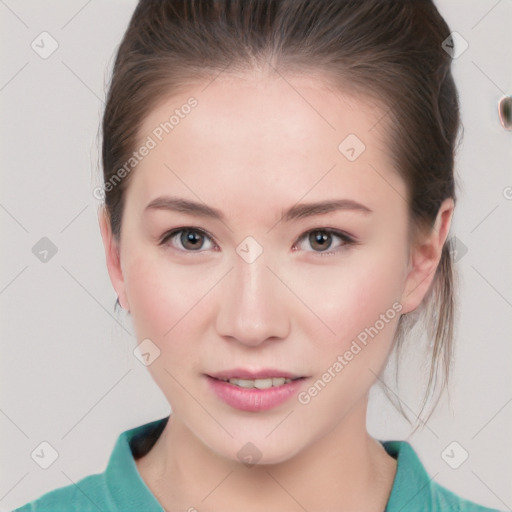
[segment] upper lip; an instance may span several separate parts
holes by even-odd
[[[234,369],[226,370],[219,372],[207,374],[211,377],[218,379],[247,379],[251,380],[255,379],[274,378],[283,377],[289,379],[296,379],[304,376],[291,373],[283,370],[275,369],[263,369],[255,371],[241,368],[236,368]]]

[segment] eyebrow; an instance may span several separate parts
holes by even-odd
[[[366,206],[351,199],[337,199],[335,200],[326,200],[321,202],[296,204],[282,214],[282,221],[287,222],[312,216],[319,215],[341,210],[355,211],[367,214],[373,211]],[[206,217],[221,221],[225,221],[225,215],[219,210],[204,204],[180,198],[168,196],[161,196],[153,200],[146,206],[145,211],[152,210],[169,210],[201,217]]]

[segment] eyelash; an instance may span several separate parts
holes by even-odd
[[[297,239],[297,244],[309,236],[308,235],[314,232],[320,232],[336,236],[342,240],[343,244],[334,250],[325,252],[313,251],[312,252],[323,257],[328,256],[333,256],[357,243],[355,239],[343,232],[330,228],[316,228],[307,231]],[[207,232],[201,229],[190,227],[181,227],[165,233],[160,240],[159,245],[164,245],[171,239],[177,235],[185,231],[193,232],[205,236],[214,242],[214,238]],[[200,253],[205,252],[200,250],[196,251],[191,251],[184,249],[175,249],[181,252],[188,253]]]

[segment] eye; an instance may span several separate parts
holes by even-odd
[[[186,252],[204,252],[200,250],[203,244],[205,239],[211,240],[213,239],[202,230],[190,227],[186,227],[177,229],[176,229],[165,234],[159,243],[159,245],[163,245],[171,241],[174,248],[176,248],[176,240],[178,243],[178,250]],[[213,248],[208,246],[205,250]]]
[[[319,228],[309,231],[300,237],[299,241],[307,240],[313,248],[320,256],[334,255],[339,252],[348,248],[348,246],[355,244],[356,242],[352,237],[342,232],[333,229],[325,228]],[[332,237],[338,238],[342,242],[335,250],[324,252],[327,249],[332,248]]]
[[[163,235],[159,245],[169,244],[174,248],[183,252],[201,252],[216,247],[211,236],[201,229],[190,227],[183,227],[170,231]],[[306,240],[310,243],[316,253],[322,256],[333,255],[343,250],[356,243],[354,239],[345,233],[329,228],[318,228],[305,233],[299,238],[299,242]],[[328,249],[332,248],[332,241],[333,237],[341,241],[335,250],[324,252]],[[203,248],[204,240],[210,240],[214,246]]]

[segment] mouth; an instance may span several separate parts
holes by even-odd
[[[213,379],[229,383],[236,386],[248,389],[268,389],[272,387],[279,387],[301,379],[305,379],[306,377],[279,369],[270,368],[254,371],[241,368],[236,368],[206,375]]]
[[[298,393],[307,377],[295,375],[281,370],[265,370],[254,372],[241,369],[235,369],[213,374],[205,374],[209,388],[216,397],[234,409],[252,412],[261,412],[276,408],[284,404]]]
[[[241,388],[265,390],[274,387],[280,387],[295,381],[305,379],[305,377],[297,377],[293,378],[281,377],[272,377],[252,379],[230,378],[217,378],[210,376],[209,377],[219,381],[225,382]]]

